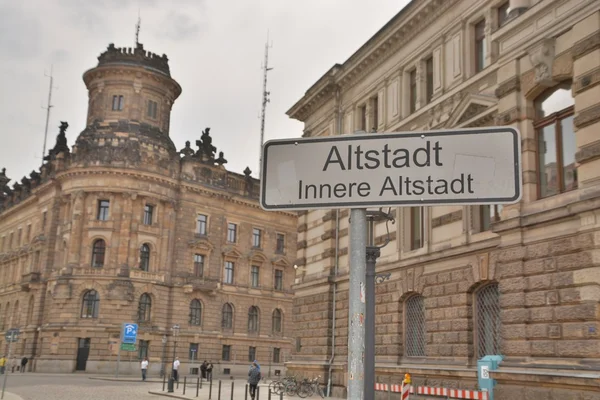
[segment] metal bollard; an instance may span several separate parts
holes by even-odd
[[[268,400],[271,400],[271,390],[269,387],[268,392]]]
[[[247,400],[248,398],[248,384],[246,384],[245,387],[245,398],[243,399]]]
[[[163,393],[165,391],[166,375],[167,374],[163,375],[163,382],[162,389]]]
[[[233,400],[234,398],[234,382],[232,379],[231,384],[231,395],[230,400]]]
[[[184,377],[184,382],[183,391],[183,395],[185,395],[187,383],[186,381],[187,377]]]
[[[280,393],[280,400],[283,400],[283,389]]]
[[[209,392],[209,400],[213,399],[212,398],[212,380],[210,381]]]
[[[257,386],[256,391],[256,400],[258,400],[260,397],[260,386]]]
[[[176,389],[179,389],[179,375],[177,375],[176,385]]]
[[[170,375],[169,374],[168,385],[168,393],[173,393],[174,391],[174,378]]]
[[[199,377],[197,380],[197,384],[196,397],[200,396],[199,395],[200,382],[201,378]]]
[[[200,390],[202,387],[203,380],[202,377],[200,377]]]
[[[218,391],[218,400],[221,400],[221,390],[222,382],[223,381],[219,380]]]

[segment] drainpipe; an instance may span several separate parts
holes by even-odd
[[[327,389],[326,393],[327,397],[331,397],[332,369],[335,356],[335,343],[336,335],[335,331],[336,325],[336,314],[337,280],[339,261],[339,214],[340,216],[339,209],[336,209],[335,238],[335,259],[332,304],[332,350],[328,368],[328,376]],[[337,118],[338,118],[337,124],[338,128],[338,135],[342,135],[342,117],[341,94],[339,85],[336,92],[336,97],[338,112]]]

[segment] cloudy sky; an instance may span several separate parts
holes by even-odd
[[[68,140],[70,146],[84,128],[87,106],[87,92],[81,77],[83,72],[97,65],[97,56],[112,42],[117,47],[133,47],[138,8],[142,18],[140,40],[148,51],[169,56],[172,76],[179,82],[184,91],[173,107],[170,135],[179,150],[187,139],[193,142],[200,137],[202,128],[211,127],[213,142],[228,160],[228,169],[239,172],[249,165],[256,177],[258,170],[262,76],[261,67],[268,30],[271,37],[269,85],[271,101],[267,110],[265,139],[301,136],[303,125],[284,114],[334,63],[342,63],[403,7],[409,0],[75,0],[0,0],[0,76],[2,91],[0,98],[0,168],[7,167],[7,176],[18,180],[41,165],[43,141],[49,80],[45,75],[53,64],[55,81],[47,147],[53,147],[60,121],[69,121]]]

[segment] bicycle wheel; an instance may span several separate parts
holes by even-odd
[[[309,383],[310,382],[306,382],[301,384],[297,392],[298,396],[302,398],[305,398],[310,396],[314,393],[314,389],[313,384]]]
[[[318,394],[322,397],[320,398],[324,398],[325,396],[323,391],[320,385],[318,384],[317,383],[317,388]]]
[[[295,382],[289,382],[289,383],[285,385],[285,392],[286,396],[293,396],[297,394],[298,386],[299,385]]]
[[[277,391],[277,386],[279,382],[280,381],[273,381],[269,383],[269,390],[271,393],[278,394]]]
[[[285,386],[283,382],[279,381],[277,381],[273,386],[273,393],[277,395],[280,395],[285,390]]]

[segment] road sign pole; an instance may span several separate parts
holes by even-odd
[[[118,342],[117,357],[116,374],[116,378],[120,377],[119,376],[119,373],[120,359],[121,345],[123,341],[123,326],[121,329],[119,343]]]
[[[365,298],[364,289],[366,273],[367,220],[366,215],[366,209],[352,209],[350,216],[350,258],[349,281],[349,318],[350,324],[348,338],[348,399],[362,400],[364,393],[364,363],[363,359],[365,346],[365,328],[364,324],[365,310]]]
[[[2,390],[1,399],[4,399],[5,390],[7,381],[8,372],[8,368],[6,368],[11,356],[12,344],[14,340],[15,336],[15,332],[11,330],[10,340],[8,350],[8,357],[5,364],[5,373]]]
[[[375,272],[376,261],[380,254],[380,248],[375,246],[375,220],[371,217],[368,221],[368,231],[367,238],[368,244],[366,248],[366,268],[365,291],[366,304],[365,327],[365,349],[364,366],[365,370],[364,393],[364,400],[374,400],[375,392],[375,291],[375,282],[376,270]]]

